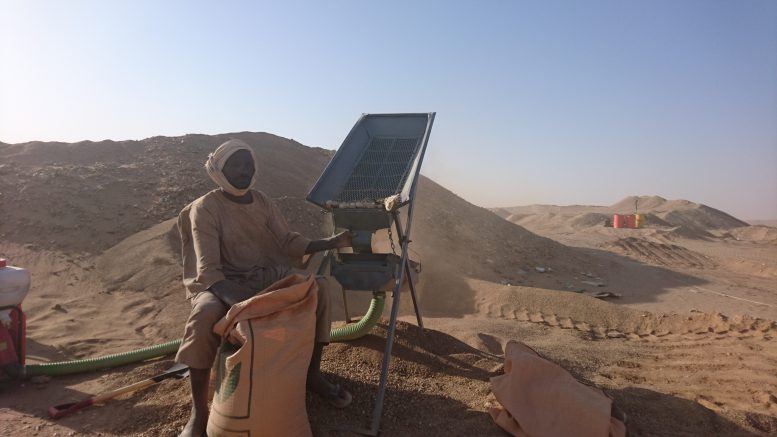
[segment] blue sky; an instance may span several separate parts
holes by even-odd
[[[362,112],[438,112],[423,173],[470,201],[486,207],[531,204],[611,204],[628,195],[658,195],[701,202],[746,219],[777,218],[777,1],[482,1],[302,2],[66,1],[0,1],[0,141],[12,143],[36,140],[66,141],[140,139],[156,135],[209,134],[237,131],[268,131],[313,146],[336,148]]]

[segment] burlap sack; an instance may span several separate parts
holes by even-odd
[[[623,437],[626,430],[624,424],[611,416],[612,400],[600,389],[580,383],[574,377],[561,367],[543,358],[536,352],[525,344],[515,341],[509,341],[505,349],[505,374],[491,378],[492,391],[500,404],[489,409],[492,417],[497,424],[515,437],[544,437],[567,436],[592,437]]]
[[[223,436],[312,436],[305,405],[305,391],[306,375],[314,344],[317,297],[317,285],[313,276],[291,275],[273,284],[257,296],[233,306],[222,320],[214,326],[214,332],[225,338],[217,358],[217,384],[206,432],[210,437]]]

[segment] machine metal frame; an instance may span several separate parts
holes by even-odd
[[[419,328],[424,328],[408,260],[408,254],[419,175],[435,116],[434,112],[417,114],[364,114],[357,122],[308,195],[307,200],[333,212],[335,227],[355,229],[354,251],[362,252],[352,257],[362,262],[361,267],[344,258],[339,265],[330,263],[334,276],[342,278],[341,283],[362,284],[358,288],[378,295],[385,292],[376,286],[383,278],[379,268],[369,271],[370,256],[385,255],[381,265],[391,270],[389,280],[393,277],[392,305],[377,394],[369,429],[350,430],[375,437],[379,433],[403,280],[407,279]],[[370,242],[373,231],[394,226],[401,250],[397,264],[386,259],[394,254],[371,254]],[[404,147],[396,153],[401,156],[390,162],[394,148],[380,156],[389,161],[377,165],[366,157],[375,141],[383,141],[379,147],[392,141],[391,147]],[[408,138],[419,134],[415,148],[410,151]],[[399,211],[407,207],[406,221],[403,227]],[[394,204],[389,207],[381,202],[394,196]],[[347,300],[344,286],[344,300],[348,319]],[[392,172],[388,176],[383,172],[388,166]],[[368,193],[363,198],[359,198],[358,192]],[[342,195],[347,188],[349,195]],[[375,174],[368,174],[375,168]]]

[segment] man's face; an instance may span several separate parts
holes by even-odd
[[[222,170],[224,175],[231,185],[238,189],[245,189],[249,187],[255,171],[254,162],[249,150],[241,149],[231,155],[226,161]]]

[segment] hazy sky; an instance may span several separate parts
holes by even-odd
[[[336,149],[362,112],[438,112],[422,172],[481,207],[540,203],[563,204],[611,204],[630,194],[653,194],[705,203],[743,218],[777,218],[777,0],[568,1],[383,1],[240,2],[146,1],[0,1],[0,142],[143,139],[154,135],[211,134],[238,131],[267,131],[311,145]]]

